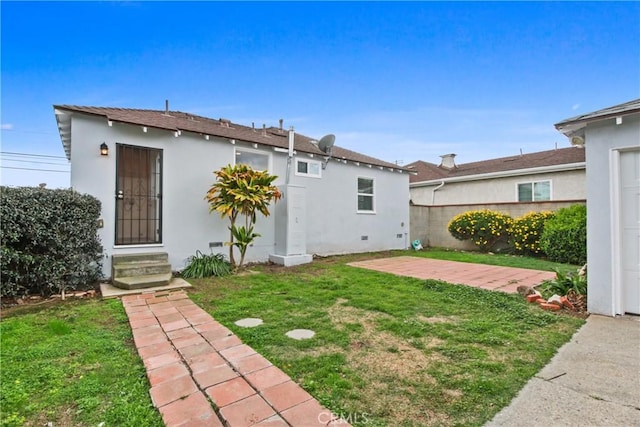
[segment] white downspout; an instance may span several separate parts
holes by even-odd
[[[290,181],[291,167],[292,160],[294,152],[294,129],[292,125],[289,130],[288,139],[288,155],[287,164],[286,177],[285,184],[288,185]]]
[[[440,185],[439,185],[432,190],[432,198],[431,205],[434,205],[435,199],[435,195],[436,191],[440,190],[445,184],[445,182],[443,181],[441,181]]]

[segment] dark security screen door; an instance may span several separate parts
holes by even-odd
[[[153,244],[162,242],[162,150],[120,144],[116,144],[117,153],[116,158],[117,167],[116,188],[116,233],[115,240],[117,245]]]

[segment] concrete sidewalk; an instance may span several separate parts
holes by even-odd
[[[510,405],[497,414],[486,426],[520,426],[640,426],[640,318],[628,316],[617,318],[591,315],[584,326],[572,337],[571,341],[563,346],[549,364],[527,383]]]

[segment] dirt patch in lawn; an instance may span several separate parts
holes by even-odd
[[[43,413],[38,416],[35,420],[26,422],[24,426],[45,426],[50,425],[58,427],[76,427],[80,425],[77,420],[74,419],[74,415],[77,411],[77,407],[73,405],[63,406],[56,408],[55,412],[51,412],[47,414]]]
[[[337,329],[343,329],[348,325],[358,324],[362,327],[350,332],[351,341],[349,350],[345,355],[350,368],[358,372],[367,386],[359,390],[359,405],[371,414],[382,415],[393,425],[429,425],[446,423],[448,415],[434,412],[416,400],[415,388],[431,384],[436,385],[436,380],[426,372],[433,362],[445,360],[436,352],[427,352],[414,346],[409,342],[386,331],[379,331],[376,324],[379,320],[392,317],[385,314],[360,309],[346,305],[347,300],[339,299],[328,311],[329,317]],[[426,337],[418,340],[420,348],[431,348],[438,345],[439,340]],[[446,399],[456,400],[461,396],[456,392],[447,393]]]
[[[421,322],[433,324],[444,323],[454,324],[458,322],[458,319],[454,317],[447,317],[435,316],[427,317],[422,315],[418,315],[416,318]]]

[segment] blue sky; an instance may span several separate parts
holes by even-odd
[[[52,108],[56,104],[162,109],[167,98],[171,109],[217,118],[223,117],[244,125],[277,125],[280,118],[299,132],[316,138],[334,132],[337,145],[392,162],[408,163],[418,159],[438,163],[440,155],[455,152],[460,163],[550,149],[569,146],[566,140],[552,125],[560,120],[640,97],[640,2],[501,3],[465,2],[356,3],[193,2],[1,2],[1,100],[2,152],[64,156]],[[69,173],[26,171],[6,167],[69,170],[64,158],[26,157],[2,154],[2,185],[35,185],[45,181],[49,187],[68,187]]]

